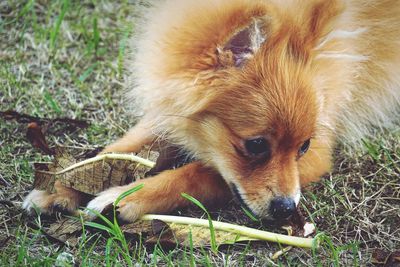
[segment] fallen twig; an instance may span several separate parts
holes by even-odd
[[[240,235],[260,240],[263,240],[288,245],[305,248],[311,248],[315,245],[315,246],[319,246],[317,240],[310,238],[304,238],[280,234],[269,232],[247,227],[223,222],[217,221],[213,221],[213,225],[216,230],[231,232]],[[209,221],[204,219],[200,219],[187,217],[163,215],[148,214],[141,217],[141,220],[160,220],[169,223],[184,224],[205,227],[209,227]]]
[[[35,122],[40,124],[49,123],[63,123],[68,124],[75,127],[76,128],[87,128],[90,124],[85,120],[73,119],[64,117],[62,118],[58,118],[52,119],[48,118],[44,118],[33,116],[26,114],[20,113],[16,111],[10,110],[6,110],[8,111],[0,111],[0,117],[6,120],[15,120],[20,123],[26,123]]]
[[[155,163],[149,160],[136,156],[132,154],[117,154],[112,153],[108,154],[104,154],[93,157],[86,160],[81,161],[66,168],[58,172],[55,172],[56,175],[62,174],[72,170],[81,166],[95,162],[104,160],[109,159],[125,160],[129,161],[133,161],[141,164],[151,168],[154,167]]]

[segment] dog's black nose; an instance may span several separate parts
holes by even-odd
[[[282,197],[276,197],[271,201],[270,206],[270,213],[274,219],[279,220],[285,219],[292,215],[296,210],[296,206],[295,202],[292,198]]]

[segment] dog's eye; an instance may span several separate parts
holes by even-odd
[[[269,152],[269,145],[267,141],[264,138],[260,137],[261,138],[250,139],[245,141],[245,147],[248,153],[251,155],[257,156]]]
[[[308,141],[305,141],[298,151],[298,156],[300,157],[304,155],[308,150],[310,145],[310,139],[306,140]]]

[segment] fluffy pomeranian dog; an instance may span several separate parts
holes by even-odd
[[[337,141],[355,142],[368,135],[371,129],[391,126],[399,115],[400,91],[400,0],[349,0],[345,1],[335,0],[170,0],[157,3],[149,12],[138,38],[133,39],[135,55],[128,68],[131,75],[131,94],[143,115],[138,123],[121,139],[107,147],[104,152],[137,152],[144,146],[160,138],[189,152],[196,159],[190,163],[129,185],[111,188],[101,193],[88,204],[89,208],[101,211],[121,194],[139,183],[144,183],[144,188],[124,199],[119,203],[119,215],[124,220],[133,221],[145,213],[165,213],[189,204],[180,194],[185,192],[206,203],[219,203],[235,197],[254,214],[262,218],[285,219],[294,212],[299,201],[301,188],[330,170],[333,150]],[[72,211],[82,204],[78,192],[64,187],[58,183],[54,194],[36,190],[32,191],[25,200],[24,207],[29,210],[35,205],[45,212],[51,212],[56,205]]]

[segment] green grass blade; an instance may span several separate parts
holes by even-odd
[[[90,227],[105,231],[111,234],[113,233],[113,230],[110,228],[102,224],[97,223],[93,222],[86,222],[85,225]]]
[[[58,115],[61,115],[62,113],[62,111],[60,107],[48,91],[45,91],[43,96],[45,101],[47,105],[53,109]]]
[[[123,34],[123,35],[120,42],[119,41],[118,58],[118,73],[119,77],[122,77],[123,73],[123,69],[124,63],[123,64],[125,57],[125,53],[127,41],[129,39],[130,31],[131,33],[131,28],[127,27]]]
[[[251,212],[247,209],[245,207],[241,206],[241,208],[246,215],[247,216],[253,221],[255,222],[259,222],[260,220],[253,215],[252,212]]]
[[[114,241],[113,238],[109,238],[106,243],[106,248],[105,252],[106,264],[107,267],[110,266],[112,266],[111,261],[112,263],[111,257],[111,253],[113,241]]]
[[[216,242],[215,231],[213,224],[212,219],[209,213],[203,204],[195,198],[185,193],[181,193],[181,196],[190,201],[197,206],[203,210],[207,215],[209,224],[211,240],[211,249],[213,252],[217,252],[218,247]]]
[[[50,33],[50,47],[51,51],[54,51],[57,38],[59,34],[60,28],[65,15],[67,12],[69,8],[70,4],[70,0],[64,0],[62,4],[61,12],[60,13],[53,28]]]
[[[98,50],[100,39],[100,33],[98,28],[97,17],[94,17],[93,20],[93,38],[94,52],[95,56],[99,55],[98,54]]]
[[[185,193],[181,193],[181,196],[188,200],[200,208],[206,213],[208,214],[208,212],[203,204],[195,198]]]
[[[78,79],[80,82],[84,82],[90,75],[94,71],[98,64],[97,62],[93,64],[88,67],[88,69],[87,69],[80,75]]]
[[[116,207],[121,200],[131,194],[143,188],[144,186],[144,184],[140,184],[126,191],[120,195],[118,197],[114,202],[114,206]]]
[[[113,229],[114,225],[111,221],[104,216],[102,214],[95,210],[86,208],[89,212],[94,214],[107,224],[109,227],[109,228]]]
[[[17,19],[25,16],[32,8],[34,4],[35,0],[30,0],[30,2],[29,0],[18,14]]]

